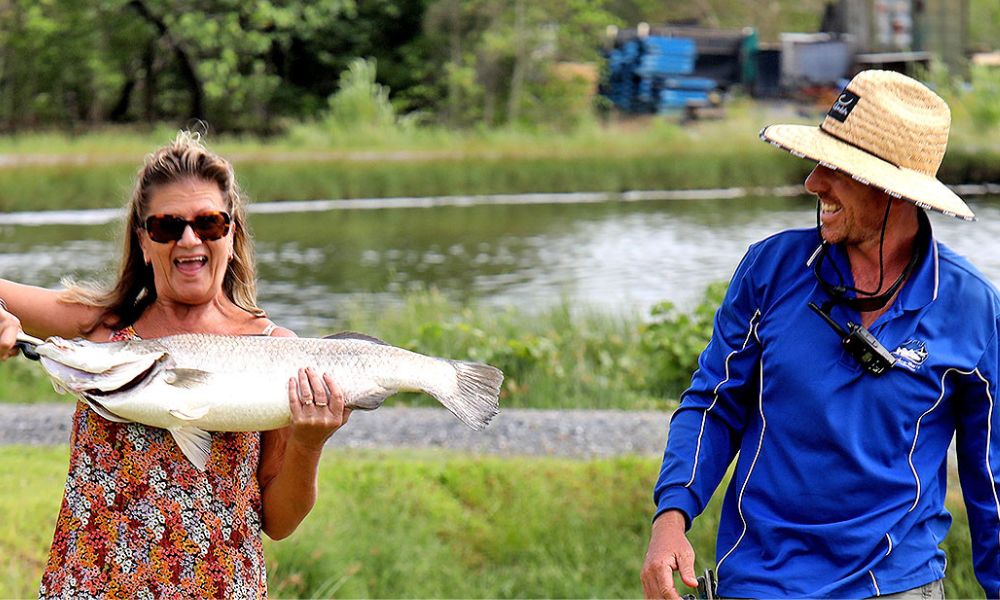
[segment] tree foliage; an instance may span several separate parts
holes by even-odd
[[[113,4],[93,6],[68,0],[5,0],[0,3],[0,121],[7,130],[46,125],[68,126],[81,121],[101,121],[108,115],[115,102],[115,92],[125,83],[124,73],[131,69],[128,49],[144,36],[141,25],[122,19],[120,11]]]
[[[552,123],[569,125],[591,114],[590,97],[607,27],[689,20],[720,27],[757,26],[763,34],[788,29],[809,30],[816,25],[822,0],[253,0],[0,0],[0,131],[40,128],[80,129],[111,122],[186,124],[191,118],[204,119],[218,130],[268,132],[280,130],[289,122],[327,117],[331,98],[345,81],[340,76],[359,58],[378,64],[377,82],[388,92],[396,114],[415,113],[451,126]],[[995,0],[971,0],[973,16],[996,16]],[[971,30],[982,38],[990,29],[976,22]]]
[[[485,117],[490,124],[533,119],[553,102],[550,84],[559,82],[549,67],[559,59],[597,59],[598,33],[612,17],[602,9],[603,0],[463,0],[259,0],[0,0],[0,126],[7,131],[44,127],[75,129],[111,122],[186,122],[193,117],[206,120],[218,129],[264,132],[280,129],[285,118],[300,119],[321,116],[344,81],[341,77],[359,57],[379,65],[378,82],[391,91],[398,110],[439,114],[449,124],[469,124]]]
[[[599,59],[604,31],[609,24],[620,24],[620,20],[606,10],[604,0],[511,0],[504,2],[485,0],[439,0],[429,6],[425,20],[425,35],[432,49],[426,60],[432,71],[445,76],[427,80],[424,87],[415,91],[429,97],[444,98],[436,112],[450,125],[460,125],[483,121],[488,125],[507,123],[550,121],[555,116],[574,117],[566,112],[568,98],[587,98],[592,81],[575,81],[552,67],[563,61],[596,63]]]
[[[40,126],[80,126],[112,121],[145,121],[205,119],[219,129],[270,131],[281,117],[302,117],[324,109],[329,95],[336,91],[340,74],[356,56],[372,56],[390,65],[403,63],[397,54],[414,36],[419,36],[424,0],[365,0],[316,0],[306,3],[289,0],[268,0],[247,3],[234,0],[110,0],[83,2],[76,0],[0,0],[0,120],[7,131]],[[383,71],[404,89],[409,83],[406,74],[389,66]]]

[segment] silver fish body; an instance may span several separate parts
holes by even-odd
[[[499,370],[485,364],[451,360],[414,353],[359,334],[342,334],[325,339],[187,334],[154,339],[104,343],[52,338],[34,348],[57,390],[72,392],[108,420],[137,423],[169,429],[185,454],[198,468],[204,468],[210,442],[208,431],[263,431],[289,425],[288,381],[302,367],[312,367],[317,373],[329,372],[345,399],[345,407],[372,411],[398,390],[429,393],[472,429],[483,429],[498,412],[498,398],[503,376]]]

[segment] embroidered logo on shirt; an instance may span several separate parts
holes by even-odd
[[[913,371],[919,370],[927,358],[928,354],[925,343],[916,339],[910,338],[891,353],[897,358],[898,364],[907,368]]]

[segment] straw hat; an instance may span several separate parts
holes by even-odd
[[[918,81],[895,72],[868,70],[855,75],[838,98],[819,127],[783,124],[767,126],[759,133],[762,139],[797,156],[815,161],[829,168],[844,171],[860,182],[883,190],[892,196],[908,200],[922,208],[971,221],[976,217],[964,201],[935,177],[946,149],[950,123],[950,110],[942,99]]]

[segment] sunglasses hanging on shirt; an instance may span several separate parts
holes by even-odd
[[[832,299],[826,303],[844,305],[858,312],[871,312],[883,308],[896,294],[915,267],[919,259],[919,253],[916,244],[909,262],[896,280],[885,292],[877,295],[864,295],[855,288],[840,283],[835,285],[825,280],[821,273],[821,268],[830,246],[825,240],[813,264],[814,274],[820,286]],[[858,295],[849,296],[851,292]]]

